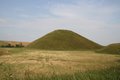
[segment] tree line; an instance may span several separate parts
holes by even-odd
[[[10,44],[5,45],[1,45],[1,47],[2,47],[5,48],[3,47],[8,48],[20,48],[25,46],[21,43],[13,45],[9,43]]]

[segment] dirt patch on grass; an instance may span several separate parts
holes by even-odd
[[[11,54],[9,53],[8,50],[0,49],[0,56],[7,55]]]

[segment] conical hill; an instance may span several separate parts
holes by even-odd
[[[49,33],[41,38],[38,39],[34,41],[26,47],[29,48],[37,49],[46,50],[74,50],[89,49],[96,49],[101,48],[101,45],[98,44],[88,39],[87,39],[84,37],[72,31],[66,30],[56,30],[54,31]]]

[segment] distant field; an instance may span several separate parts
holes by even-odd
[[[120,55],[116,55],[106,54],[95,53],[94,51],[46,51],[36,50],[32,50],[21,48],[1,48],[0,51],[0,80],[120,80],[119,73],[120,75]]]

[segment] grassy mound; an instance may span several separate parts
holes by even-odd
[[[114,43],[116,44],[111,44],[97,51],[97,52],[106,53],[116,54],[120,54],[120,43]]]
[[[102,47],[98,44],[94,42],[89,40],[78,34],[68,30],[56,30],[54,31],[50,33],[49,33],[41,38],[38,39],[33,42],[26,47],[29,48],[38,49],[49,50],[74,50],[89,49],[97,49]]]

